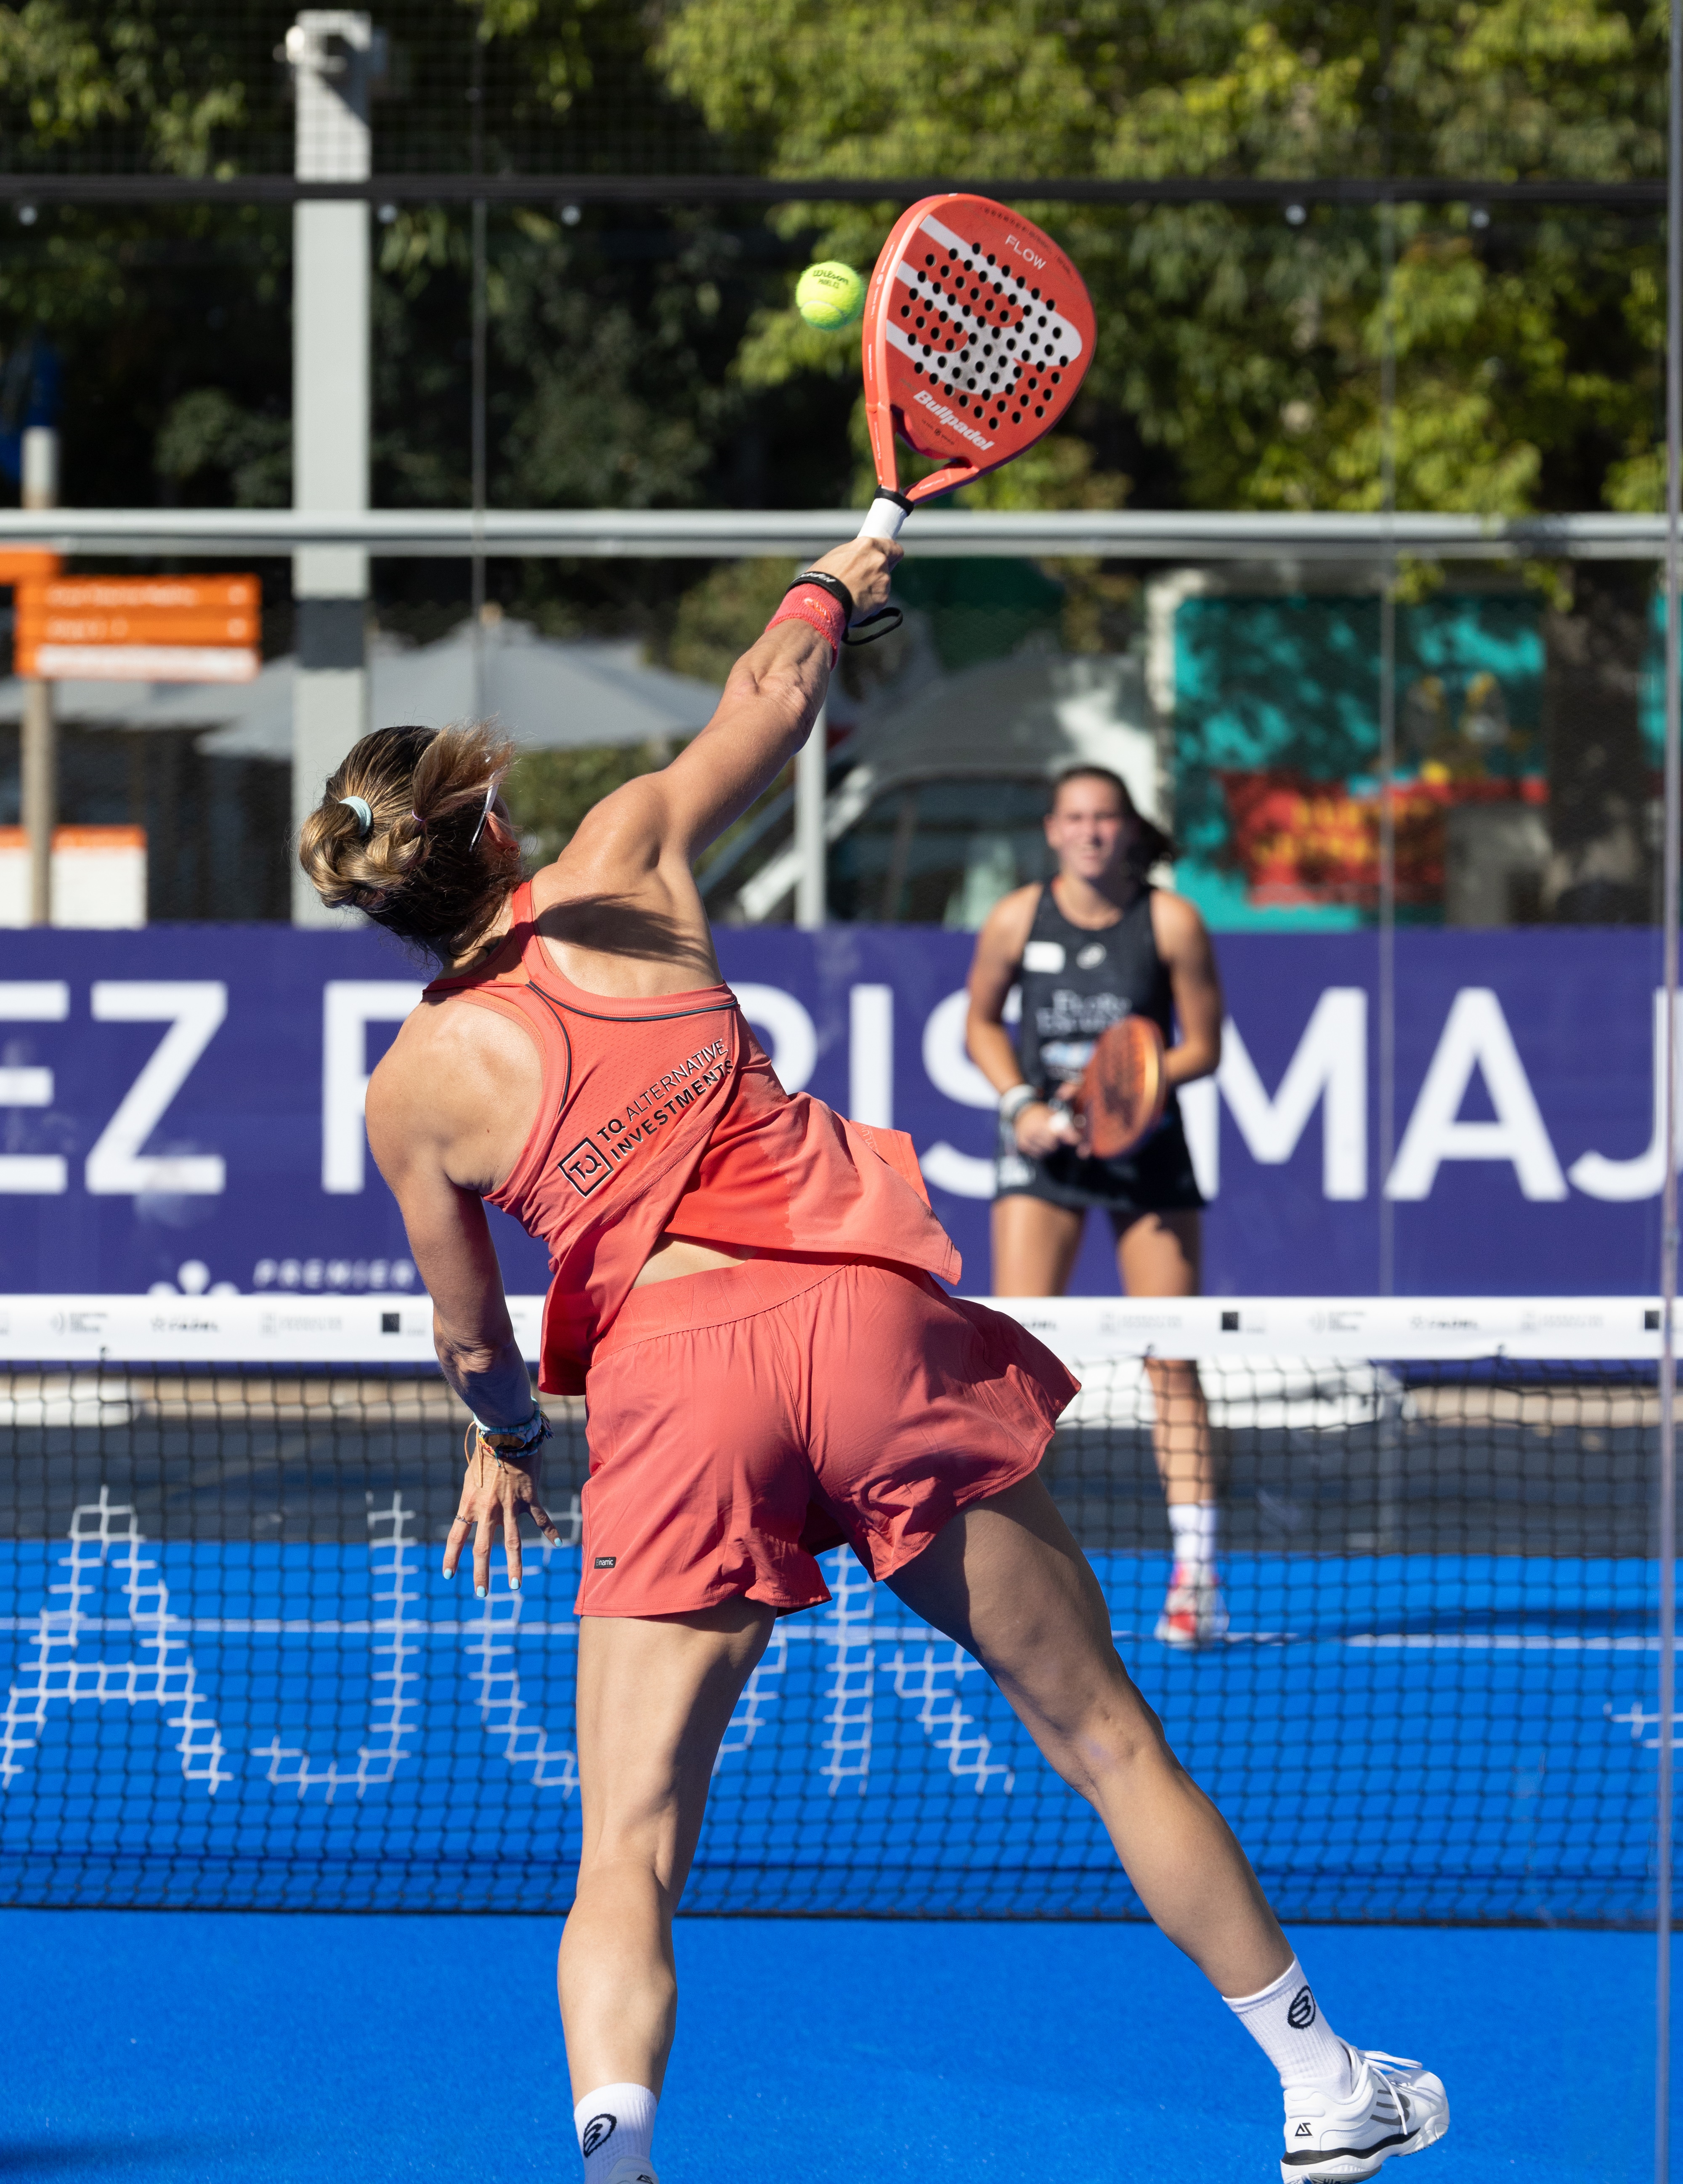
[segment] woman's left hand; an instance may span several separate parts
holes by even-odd
[[[542,1461],[541,1444],[520,1460],[498,1457],[480,1445],[469,1458],[457,1515],[449,1531],[443,1565],[444,1577],[452,1578],[471,1531],[474,1534],[472,1559],[476,1597],[488,1595],[491,1546],[495,1528],[500,1524],[510,1591],[519,1591],[521,1580],[521,1552],[518,1516],[524,1508],[549,1546],[560,1545],[559,1534],[541,1499],[539,1485]]]

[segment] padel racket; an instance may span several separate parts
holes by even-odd
[[[1168,1100],[1164,1044],[1158,1026],[1149,1017],[1132,1013],[1112,1024],[1101,1034],[1085,1067],[1072,1106],[1085,1121],[1088,1153],[1103,1161],[1119,1157],[1136,1146],[1162,1120]]]
[[[1096,325],[1086,288],[1065,253],[1036,226],[995,200],[956,192],[929,197],[911,206],[892,229],[873,270],[863,314],[864,386],[878,492],[859,536],[896,537],[912,507],[962,487],[1027,451],[1067,411],[1093,356]],[[917,454],[944,464],[903,493],[899,490],[895,437]]]

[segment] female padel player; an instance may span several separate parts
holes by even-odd
[[[508,748],[482,728],[379,730],[354,747],[303,829],[300,860],[326,902],[358,905],[394,934],[427,944],[445,967],[376,1072],[366,1106],[371,1148],[397,1195],[433,1306],[440,1362],[476,1421],[446,1574],[468,1545],[482,1593],[497,1531],[518,1586],[521,1509],[554,1540],[539,1490],[543,1424],[510,1325],[482,1201],[504,1206],[549,1245],[554,1270],[543,1323],[541,1386],[588,1393],[591,1476],[585,1489],[577,1716],[583,1840],[576,1900],[561,1943],[558,1981],[588,2184],[652,2180],[650,2139],[676,2014],[672,1934],[722,1734],[777,1617],[828,1598],[814,1556],[844,1540],[908,1607],[974,1654],[1063,1777],[1093,1802],[1151,1914],[1229,1998],[1279,2070],[1286,2092],[1285,2177],[1357,2176],[1441,2135],[1447,2109],[1436,2078],[1335,2038],[1234,1837],[1174,1758],[1113,1650],[1100,1589],[1034,1471],[1073,1381],[1016,1323],[940,1288],[959,1263],[919,1189],[908,1143],[782,1091],[719,975],[691,861],[787,765],[812,724],[847,618],[881,604],[897,548],[861,540],[828,554],[733,670],[715,719],[671,765],[605,797],[556,861],[522,883],[517,842],[495,803]]]
[[[1151,866],[1173,851],[1160,829],[1138,814],[1123,779],[1106,768],[1081,765],[1058,776],[1044,828],[1059,870],[1049,883],[1017,889],[998,903],[980,929],[971,972],[967,1036],[971,1056],[1000,1094],[1000,1155],[993,1216],[993,1293],[999,1297],[1058,1295],[1066,1290],[1089,1210],[1102,1209],[1112,1223],[1121,1284],[1130,1295],[1190,1296],[1199,1289],[1201,1196],[1194,1175],[1174,1088],[1212,1072],[1219,1060],[1223,1000],[1207,932],[1193,905],[1146,882]],[[1228,1625],[1215,1565],[1220,1504],[1205,1400],[1195,1361],[1151,1360],[1145,1365],[1154,1401],[1153,1446],[1171,1524],[1173,1564],[1156,1639],[1184,1648],[1220,1639]],[[1077,1121],[1059,1095],[1073,1091],[1101,1034],[1130,1012],[1149,1017],[1164,1037],[1169,1099],[1162,1123],[1126,1156],[1103,1161],[1084,1152]],[[1014,1042],[1003,1017],[1011,989],[1021,989],[1020,1033]]]

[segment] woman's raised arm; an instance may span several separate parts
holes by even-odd
[[[688,865],[768,787],[805,741],[823,699],[831,668],[830,644],[816,627],[805,621],[786,620],[769,627],[735,663],[713,719],[669,766],[627,784],[599,804],[579,828],[569,861],[582,866],[611,839],[613,862],[644,862],[650,870],[671,859]],[[848,542],[808,566],[837,577],[851,594],[855,622],[886,603],[891,571],[902,551],[893,541],[867,538]]]

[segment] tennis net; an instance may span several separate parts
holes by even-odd
[[[1184,1761],[1224,1808],[1282,1914],[1296,1919],[1641,1923],[1653,1916],[1658,1313],[1648,1300],[1061,1301],[1011,1306],[1073,1363],[1084,1383],[1047,1457],[1046,1478],[1101,1577],[1123,1653]],[[549,1497],[564,1544],[529,1549],[523,1593],[507,1592],[499,1556],[487,1602],[438,1575],[439,1547],[456,1502],[462,1412],[432,1365],[426,1299],[0,1299],[0,1900],[7,1903],[557,1909],[569,1903],[580,1825],[571,1711],[580,1487],[588,1472],[582,1406],[556,1402]],[[1048,1771],[984,1675],[839,1552],[824,1558],[832,1605],[781,1621],[728,1729],[686,1907],[693,1910],[1038,1917],[1140,1915],[1095,1819]],[[1150,1357],[1196,1358],[1225,1491],[1226,1639],[1191,1655],[1156,1641],[1169,1545],[1155,1467]],[[523,1300],[516,1329],[535,1338],[538,1301]]]

